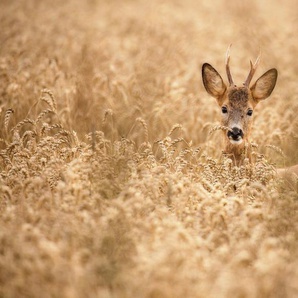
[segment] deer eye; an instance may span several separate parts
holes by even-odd
[[[223,106],[222,109],[222,113],[224,113],[224,114],[228,112],[227,107]]]
[[[248,110],[247,114],[248,116],[252,116],[253,112],[253,110],[249,109],[251,110]]]

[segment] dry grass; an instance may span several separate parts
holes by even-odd
[[[0,297],[151,297],[298,297],[298,215],[297,184],[285,185],[274,177],[275,167],[298,163],[297,45],[297,5],[295,1],[288,0],[281,6],[279,1],[186,1],[100,0],[78,1],[0,1],[0,113]],[[215,101],[207,95],[202,86],[200,70],[202,63],[210,62],[223,74],[225,50],[232,41],[231,66],[236,81],[240,82],[247,75],[250,59],[254,59],[261,45],[263,54],[258,76],[271,67],[279,69],[278,84],[271,98],[260,104],[256,112],[253,134],[255,165],[246,164],[240,168],[234,168],[228,158],[221,156],[219,114]]]

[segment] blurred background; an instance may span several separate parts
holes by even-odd
[[[251,135],[260,148],[280,164],[297,162],[297,137],[297,69],[297,2],[293,0],[280,1],[227,1],[223,0],[209,1],[130,0],[122,1],[111,0],[67,1],[2,1],[0,3],[0,44],[0,100],[2,123],[6,109],[12,108],[15,112],[10,124],[12,126],[27,117],[34,118],[42,109],[41,105],[36,105],[44,88],[51,90],[56,98],[58,115],[46,120],[61,123],[65,128],[76,131],[81,139],[91,130],[103,130],[108,138],[118,139],[126,136],[138,145],[144,141],[144,135],[135,122],[138,117],[147,122],[149,141],[153,142],[166,136],[175,124],[183,125],[178,134],[196,145],[208,146],[210,154],[219,155],[218,144],[221,135],[218,131],[209,137],[208,130],[219,121],[219,110],[215,101],[203,89],[201,77],[201,65],[205,62],[212,64],[226,80],[224,64],[227,47],[232,42],[231,59],[231,68],[235,81],[241,84],[249,72],[249,60],[254,60],[261,48],[262,58],[255,79],[270,68],[277,67],[279,74],[277,85],[271,97],[259,105],[255,114],[255,129]],[[279,153],[264,146],[272,145],[282,149],[291,159],[284,160]]]
[[[275,178],[273,165],[281,166],[298,163],[298,121],[297,0],[246,1],[204,0],[88,0],[0,0],[0,297],[132,298],[233,297],[298,297],[298,215],[297,184]],[[253,150],[259,162],[232,169],[229,159],[221,158],[221,130],[208,133],[220,122],[221,110],[204,89],[201,76],[201,65],[206,62],[214,65],[226,82],[225,65],[226,50],[232,42],[230,67],[236,83],[241,84],[249,73],[250,60],[254,61],[261,48],[262,56],[254,81],[270,68],[277,67],[279,75],[276,87],[271,96],[255,109],[252,141],[259,146]]]

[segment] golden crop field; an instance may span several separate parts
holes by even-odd
[[[71,0],[0,0],[0,297],[73,298],[89,297],[110,298],[145,298],[298,297],[298,185],[294,178],[289,182],[276,177],[276,168],[298,164],[298,84],[297,0],[255,0],[248,1],[202,0],[91,0],[87,1]],[[221,108],[202,86],[201,65],[207,61],[218,70],[225,80],[225,52],[232,42],[230,66],[235,80],[240,85],[249,73],[249,60],[255,60],[261,48],[262,58],[255,79],[270,68],[277,67],[279,74],[274,93],[256,108],[252,135],[254,163],[235,168],[229,159],[222,156],[222,133],[219,128]]]

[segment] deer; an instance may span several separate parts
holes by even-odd
[[[252,163],[252,153],[251,144],[249,140],[251,135],[254,110],[259,103],[269,97],[274,90],[278,76],[278,72],[276,68],[271,68],[262,75],[250,86],[252,80],[260,61],[261,54],[260,52],[255,62],[250,61],[250,70],[246,79],[242,85],[238,86],[234,83],[229,64],[230,60],[230,45],[227,51],[226,56],[225,67],[228,80],[228,85],[225,84],[221,76],[215,68],[208,63],[202,64],[202,76],[203,84],[208,94],[215,98],[221,110],[221,124],[224,140],[224,149],[223,154],[231,158],[235,166],[241,166],[246,158]],[[284,176],[289,173],[293,173],[298,175],[298,164],[289,168],[277,169],[278,176]]]

